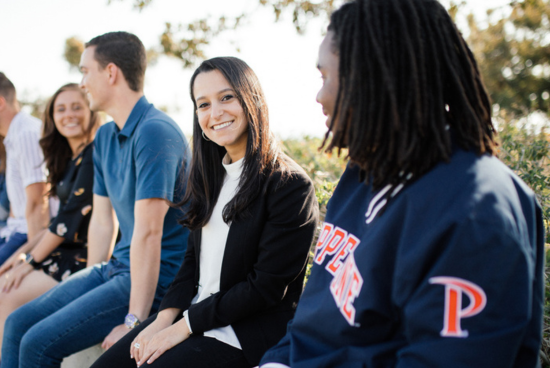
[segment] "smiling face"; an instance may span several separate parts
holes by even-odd
[[[215,143],[226,148],[228,154],[233,162],[243,158],[246,152],[248,124],[244,111],[237,97],[236,93],[227,80],[219,70],[214,70],[201,73],[196,76],[193,87],[193,93],[195,98],[196,112],[200,126],[206,137]]]
[[[339,56],[334,53],[333,44],[334,33],[330,30],[326,35],[321,44],[319,49],[318,66],[322,76],[323,84],[317,95],[317,100],[322,106],[323,112],[327,117],[326,123],[327,127],[330,127],[331,122],[334,117],[333,115],[339,88]]]
[[[80,86],[85,92],[90,102],[90,108],[94,111],[106,110],[106,103],[110,100],[109,95],[109,73],[107,68],[101,68],[99,62],[94,58],[95,46],[92,46],[85,49],[81,56],[80,69],[82,73],[82,78]]]
[[[87,133],[90,122],[90,110],[80,91],[68,90],[59,94],[55,100],[53,107],[53,121],[58,132],[68,140],[72,140],[85,141],[87,137]]]

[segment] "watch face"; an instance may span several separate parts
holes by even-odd
[[[136,326],[139,322],[138,318],[132,314],[128,314],[125,318],[125,324],[128,328],[132,328]]]
[[[26,256],[25,262],[28,263],[32,262],[33,258],[33,257],[29,252]]]

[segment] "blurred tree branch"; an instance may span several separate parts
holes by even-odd
[[[184,68],[193,67],[197,62],[206,58],[205,47],[210,44],[211,40],[224,31],[236,29],[243,24],[245,20],[251,17],[255,10],[243,12],[235,17],[223,16],[216,18],[204,18],[195,20],[189,23],[173,24],[169,22],[165,23],[165,29],[160,36],[159,46],[148,49],[148,63],[154,63],[161,54],[180,59]],[[299,34],[304,32],[310,19],[318,17],[329,17],[337,4],[346,0],[321,0],[317,1],[301,0],[258,0],[258,6],[272,9],[275,22],[281,21],[283,13],[287,12],[291,14],[294,27]],[[77,67],[83,48],[75,37],[70,37],[66,42],[65,59],[71,67]],[[153,0],[132,0],[133,8],[141,12],[151,4]],[[126,1],[124,0],[107,0],[107,5],[117,1]]]
[[[74,36],[69,38],[65,41],[64,58],[68,62],[71,69],[79,69],[79,64],[81,55],[84,49],[84,44],[82,40]]]

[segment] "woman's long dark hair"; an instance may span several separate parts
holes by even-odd
[[[239,180],[239,188],[237,193],[234,197],[225,207],[223,211],[223,218],[226,223],[246,216],[248,207],[251,203],[260,193],[262,181],[278,169],[287,174],[286,165],[282,158],[279,147],[269,129],[268,109],[263,92],[257,77],[250,67],[242,60],[232,57],[218,57],[203,62],[195,71],[190,82],[190,93],[194,105],[193,132],[193,153],[186,193],[181,205],[188,205],[185,217],[181,220],[181,224],[193,230],[201,228],[208,223],[222,187],[225,173],[222,160],[226,152],[225,148],[203,138],[201,129],[196,112],[197,108],[193,89],[196,77],[200,74],[217,70],[221,72],[235,92],[248,123],[246,152],[244,157],[243,170]]]
[[[69,91],[76,91],[80,93],[88,107],[89,103],[84,93],[77,84],[71,83],[63,86],[57,90],[47,103],[43,118],[43,132],[42,137],[39,142],[44,154],[45,165],[48,171],[48,182],[50,185],[50,190],[48,194],[53,196],[57,194],[56,190],[57,184],[63,177],[68,164],[72,157],[73,153],[67,139],[59,132],[55,125],[54,118],[53,118],[55,102],[57,98],[62,92]],[[87,131],[87,138],[84,146],[93,140],[93,136],[101,121],[95,112],[91,111],[89,125]]]
[[[356,0],[345,4],[332,14],[329,29],[333,34],[333,47],[340,60],[339,71],[340,86],[330,129],[334,134],[326,149],[349,147],[349,159],[361,168],[367,183],[371,182],[376,189],[388,184],[395,187],[405,180],[404,172],[419,177],[439,162],[449,160],[452,153],[451,133],[459,147],[477,152],[493,154],[496,145],[494,128],[491,121],[491,104],[482,82],[478,67],[473,55],[445,9],[435,0]],[[328,141],[328,131],[323,146]]]

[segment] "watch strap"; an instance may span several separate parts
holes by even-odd
[[[41,268],[40,267],[41,263],[35,261],[33,256],[29,253],[26,256],[25,262],[30,265],[35,269]]]

